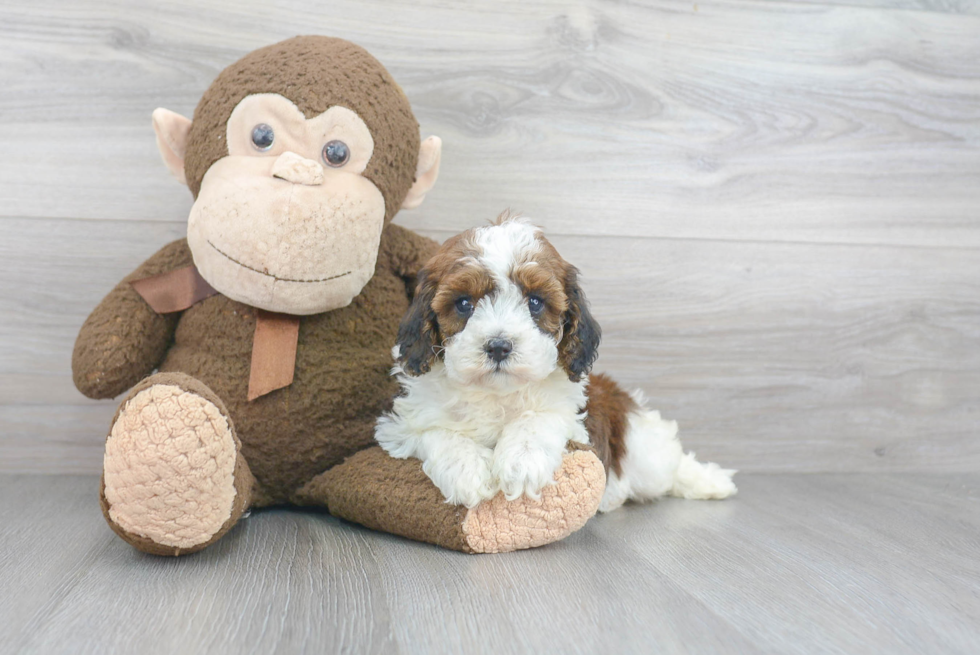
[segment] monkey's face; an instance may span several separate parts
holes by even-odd
[[[197,196],[188,223],[188,243],[201,276],[223,295],[264,310],[302,315],[320,313],[348,305],[373,276],[384,224],[400,209],[417,207],[438,178],[442,142],[435,136],[420,142],[417,123],[404,94],[380,63],[363,49],[344,40],[318,36],[302,36],[256,50],[222,71],[202,97],[193,121],[162,108],[152,113],[158,147],[167,166]]]
[[[260,308],[295,314],[313,314],[348,305],[373,275],[385,214],[385,201],[377,186],[361,175],[372,157],[374,144],[370,131],[357,114],[338,105],[309,120],[291,101],[277,94],[258,94],[245,97],[231,113],[225,136],[229,154],[213,164],[205,174],[189,217],[188,242],[200,274],[216,289],[231,298]]]

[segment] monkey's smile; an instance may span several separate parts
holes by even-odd
[[[280,277],[258,269],[243,263],[237,260],[221,250],[209,240],[206,242],[217,252],[232,262],[244,268],[268,277],[270,277],[277,281],[295,282],[302,283],[315,283],[329,281],[349,275],[353,272],[349,271],[327,277],[315,279],[296,279]]]

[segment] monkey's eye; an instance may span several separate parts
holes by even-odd
[[[539,315],[543,311],[545,307],[545,303],[543,299],[536,295],[528,295],[528,304],[531,315]]]
[[[264,151],[269,149],[273,144],[275,135],[272,127],[267,124],[262,123],[257,125],[253,128],[251,137],[254,146],[259,150]]]
[[[341,167],[350,159],[350,151],[348,147],[344,142],[337,140],[331,140],[324,146],[322,154],[324,162],[331,167]]]
[[[463,296],[455,300],[455,310],[462,316],[468,316],[473,312],[474,308],[472,301],[469,297]]]

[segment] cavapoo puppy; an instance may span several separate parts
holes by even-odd
[[[696,461],[693,453],[684,454],[676,435],[677,424],[646,408],[640,393],[627,394],[605,375],[587,375],[596,357],[601,334],[577,280],[577,270],[563,259],[537,228],[523,219],[503,217],[494,224],[472,229],[448,240],[422,270],[412,306],[402,321],[393,354],[397,363],[393,371],[404,388],[390,412],[378,420],[376,440],[393,458],[420,458],[424,470],[450,503],[472,507],[502,491],[508,501],[525,494],[536,499],[560,466],[569,440],[593,445],[606,468],[607,484],[599,511],[611,511],[629,500],[648,500],[667,494],[692,499],[721,499],[736,493],[731,471]]]

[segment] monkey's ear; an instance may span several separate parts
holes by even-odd
[[[172,174],[183,184],[187,184],[184,167],[184,159],[192,121],[184,116],[163,108],[157,108],[152,115],[152,122],[156,137],[157,145],[164,162]]]
[[[430,136],[421,143],[417,168],[415,175],[415,181],[402,204],[402,209],[414,209],[422,203],[427,193],[434,185],[438,177],[441,158],[441,149],[442,143],[440,138],[436,136]]]
[[[601,337],[601,330],[599,324],[592,316],[588,306],[588,302],[577,281],[577,270],[573,267],[569,267],[565,282],[565,292],[568,299],[568,307],[563,318],[563,337],[558,347],[559,353],[559,360],[571,380],[576,381],[589,372],[598,354],[598,348]]]
[[[397,339],[398,354],[396,359],[406,373],[412,376],[418,376],[429,371],[435,355],[435,347],[440,341],[437,317],[431,306],[438,285],[428,278],[427,271],[423,269],[418,276],[418,284],[415,296],[399,327]]]

